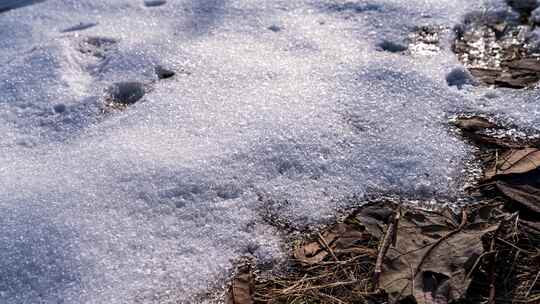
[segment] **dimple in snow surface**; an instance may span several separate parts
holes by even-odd
[[[471,149],[449,131],[446,118],[455,111],[481,109],[473,92],[447,86],[446,75],[460,64],[450,52],[449,37],[440,37],[440,52],[422,56],[380,51],[381,40],[401,43],[416,27],[425,24],[453,27],[473,4],[468,1],[268,1],[258,0],[230,1],[168,1],[160,6],[146,7],[143,1],[82,1],[51,0],[0,14],[0,174],[0,303],[196,303],[196,297],[226,278],[236,257],[253,254],[261,263],[273,263],[282,257],[278,232],[264,221],[263,215],[279,218],[296,228],[311,227],[335,216],[336,211],[373,194],[398,194],[426,199],[437,197],[453,198],[461,196],[458,178]],[[114,83],[141,83],[149,88],[137,102],[121,110],[104,110],[106,89]],[[158,80],[154,70],[160,65],[177,73],[170,79]],[[79,24],[93,24],[83,29],[65,32]],[[514,113],[519,123],[523,113]]]

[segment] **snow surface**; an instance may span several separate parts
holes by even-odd
[[[169,0],[161,6],[146,6],[142,0],[49,0],[0,13],[0,263],[0,303],[201,303],[201,295],[225,281],[238,257],[252,254],[262,263],[273,264],[283,256],[280,234],[267,221],[271,216],[299,229],[325,222],[336,215],[336,211],[375,194],[399,194],[425,199],[461,196],[459,177],[472,150],[448,128],[448,117],[461,111],[492,112],[527,128],[539,123],[537,91],[501,91],[465,86],[462,90],[447,84],[447,75],[461,66],[450,50],[451,30],[441,36],[441,52],[427,56],[381,51],[380,44],[386,40],[401,45],[417,26],[426,24],[453,27],[470,11],[483,9],[476,1],[404,0],[344,1],[330,0]],[[121,109],[104,108],[104,92],[115,82],[140,81],[148,87],[142,101]],[[158,81],[153,69],[158,65],[176,71],[176,77]]]

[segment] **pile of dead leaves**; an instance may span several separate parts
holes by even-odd
[[[456,119],[456,125],[463,131],[465,136],[472,140],[481,150],[480,158],[484,165],[484,175],[479,187],[483,195],[504,198],[508,211],[519,211],[522,219],[528,219],[538,221],[540,217],[540,142],[536,139],[518,139],[501,136],[495,137],[486,131],[497,129],[504,129],[480,117],[464,117]],[[531,222],[530,225],[540,231],[540,224]]]
[[[458,118],[455,124],[468,136],[482,148],[485,166],[485,176],[478,188],[482,196],[482,202],[455,212],[448,208],[432,211],[402,206],[389,202],[374,202],[361,207],[343,221],[299,243],[291,253],[290,271],[284,276],[256,278],[250,268],[242,268],[232,282],[228,297],[229,304],[276,303],[418,303],[422,304],[463,303],[540,303],[540,151],[532,144],[523,146],[523,142],[490,136],[485,130],[499,128],[487,119],[478,117]]]
[[[540,148],[540,144],[537,138],[517,138],[500,134],[508,134],[508,130],[480,117],[462,117],[457,119],[456,124],[462,131],[480,150],[479,158],[483,163],[484,175],[478,186],[474,195],[501,202],[503,212],[513,215],[511,220],[504,223],[495,235],[490,246],[490,267],[495,267],[487,277],[481,277],[476,280],[478,286],[482,286],[481,282],[490,282],[490,293],[488,297],[491,303],[501,302],[540,303]],[[476,289],[478,294],[487,295],[480,292],[482,287]],[[492,136],[497,129],[499,136]]]
[[[460,215],[446,208],[438,212],[399,207],[393,203],[377,202],[363,207],[344,221],[300,244],[294,250],[290,273],[286,276],[267,279],[255,279],[250,271],[240,272],[233,281],[228,302],[237,304],[256,303],[445,303],[463,301],[502,303],[501,299],[516,300],[532,303],[540,298],[540,287],[533,277],[540,269],[540,256],[537,251],[538,240],[524,244],[524,240],[534,235],[523,231],[523,224],[518,215],[506,212],[502,203],[485,203],[464,210]],[[508,287],[518,281],[520,290]],[[533,269],[524,269],[525,263]]]

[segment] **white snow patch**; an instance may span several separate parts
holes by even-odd
[[[271,264],[282,257],[279,233],[263,221],[262,213],[278,217],[297,227],[308,227],[333,217],[338,209],[374,193],[403,194],[413,198],[457,197],[461,195],[458,178],[471,149],[448,130],[447,119],[453,113],[462,110],[502,111],[519,124],[536,124],[530,113],[539,112],[532,93],[517,93],[517,100],[498,103],[446,85],[446,74],[459,65],[443,37],[441,52],[428,57],[382,52],[376,46],[381,39],[405,38],[418,25],[428,24],[452,27],[476,4],[463,0],[284,1],[274,0],[170,0],[163,6],[145,7],[143,1],[113,0],[85,1],[51,0],[0,14],[0,211],[0,303],[195,303],[197,296],[224,281],[232,268],[232,260],[249,254]],[[106,87],[119,81],[140,81],[152,87],[141,101],[123,110],[104,110],[102,96]],[[176,71],[176,77],[158,82],[153,70],[157,64]],[[82,22],[98,24],[80,31],[61,32]],[[97,45],[81,47],[87,39],[97,39]]]

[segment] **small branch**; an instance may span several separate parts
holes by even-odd
[[[357,280],[356,279],[353,274],[349,273],[341,266],[340,261],[337,257],[334,252],[321,234],[322,233],[318,232],[318,236],[322,245],[331,255],[337,264],[340,269],[344,274],[347,277],[353,281]]]
[[[379,282],[380,276],[382,272],[382,266],[384,259],[391,244],[396,244],[397,238],[397,228],[400,216],[400,210],[398,210],[392,221],[389,225],[383,238],[380,246],[376,262],[374,271],[374,275],[375,289],[379,289]]]

